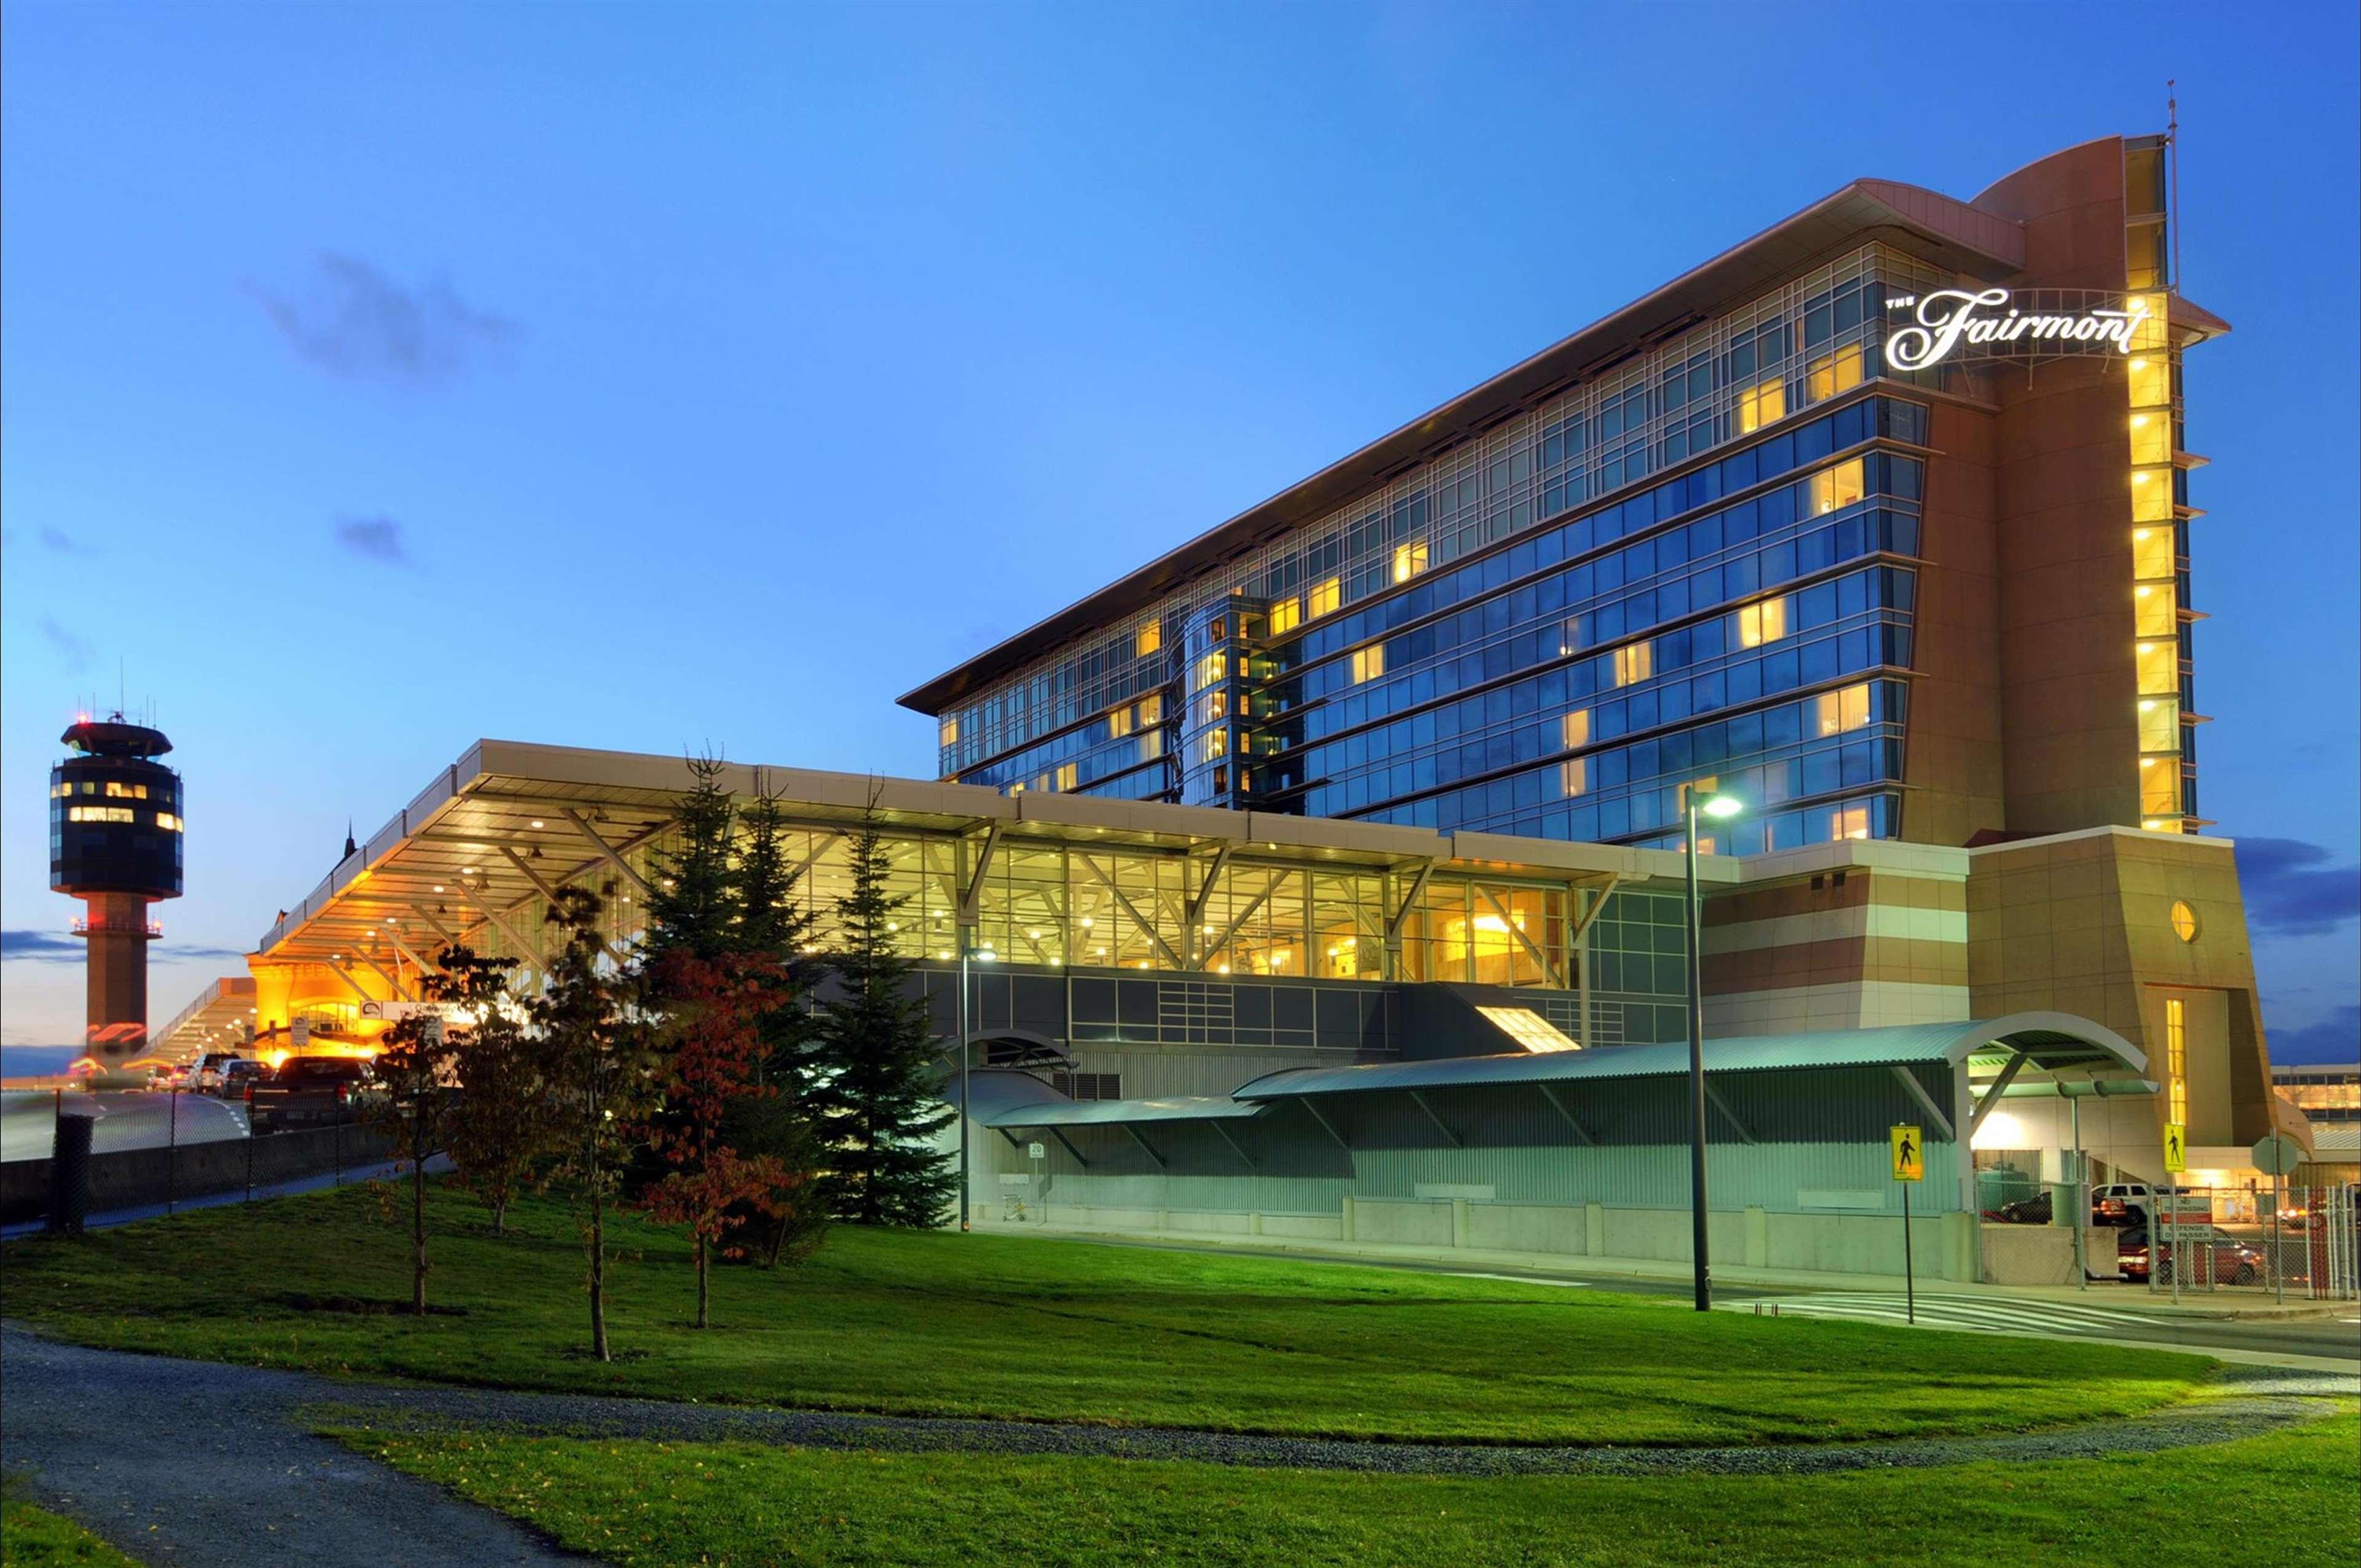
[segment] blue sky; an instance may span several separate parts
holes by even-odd
[[[164,908],[152,1013],[170,1014],[329,868],[351,817],[366,835],[478,735],[928,775],[931,725],[892,706],[897,693],[1861,174],[1969,195],[2026,161],[2093,136],[2162,129],[2166,77],[2180,79],[2184,285],[2238,331],[2191,357],[2189,429],[2204,452],[2196,569],[2205,810],[2247,847],[2257,956],[2276,1055],[2352,1058],[2356,1036],[2355,16],[2340,6],[2265,31],[2221,7],[2093,10],[2066,27],[2057,7],[1560,6],[135,6],[21,2],[0,13],[0,369],[6,389],[0,558],[0,1020],[15,1047],[76,1037],[82,979],[52,951],[73,906],[45,891],[44,773],[79,692],[154,698],[189,781],[188,897]]]

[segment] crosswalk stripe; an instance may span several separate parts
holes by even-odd
[[[2157,1319],[2118,1310],[2022,1299],[1971,1297],[1929,1293],[1917,1297],[1921,1309],[1938,1305],[1967,1310],[1994,1311],[2027,1315],[2046,1321],[2076,1321],[2104,1326],[2123,1324],[2153,1325]],[[1886,1305],[1903,1302],[1901,1294],[1817,1293],[1811,1297],[1782,1299],[1807,1299],[1841,1304]]]

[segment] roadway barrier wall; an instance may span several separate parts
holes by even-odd
[[[1334,1214],[1116,1207],[1053,1202],[1026,1205],[1021,1212],[979,1203],[972,1210],[975,1223],[1020,1228],[1027,1222],[1065,1228],[1139,1234],[1253,1235],[1356,1243],[1686,1262],[1690,1255],[1691,1216],[1686,1210],[1580,1205],[1509,1204],[1464,1199],[1401,1200],[1346,1198]],[[1899,1276],[1905,1267],[1902,1221],[1892,1215],[1785,1212],[1752,1208],[1708,1212],[1708,1243],[1719,1263],[1844,1275]],[[2046,1227],[1978,1227],[1975,1215],[1956,1212],[1913,1217],[1911,1224],[1912,1264],[1919,1278],[1973,1282],[1981,1266],[1996,1257],[2007,1274],[1989,1277],[1998,1283],[2066,1283],[2071,1281],[2071,1232]],[[2050,1253],[2062,1243],[2064,1274]]]
[[[111,1152],[92,1156],[91,1214],[162,1203],[174,1200],[231,1191],[378,1163],[391,1157],[390,1139],[382,1133],[358,1124],[289,1131],[255,1137]],[[13,1223],[43,1218],[49,1200],[49,1158],[0,1162],[0,1223]]]

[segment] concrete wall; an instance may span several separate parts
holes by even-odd
[[[259,1137],[114,1152],[93,1156],[90,1213],[162,1203],[169,1200],[244,1190],[250,1179],[255,1187],[378,1163],[390,1157],[387,1135],[360,1126],[291,1131]],[[48,1211],[49,1159],[0,1162],[0,1223],[38,1219]]]
[[[1258,1236],[1369,1245],[1677,1262],[1690,1259],[1691,1217],[1687,1211],[1581,1205],[1503,1204],[1465,1199],[1403,1200],[1345,1198],[1333,1214],[1119,1207],[1051,1202],[1027,1207],[1027,1223],[1060,1228],[1135,1234]],[[1751,1208],[1708,1213],[1708,1245],[1719,1266],[1898,1277],[1905,1266],[1900,1217],[1868,1213],[1785,1213]],[[2072,1233],[2050,1226],[1985,1227],[1985,1257],[1997,1258],[2010,1283],[2066,1283],[2071,1280]],[[1910,1224],[1914,1268],[1920,1278],[1972,1281],[1981,1260],[1973,1215],[1954,1212],[1915,1217]],[[978,1224],[1020,1231],[997,1204],[979,1202],[972,1216]],[[2111,1260],[2113,1233],[2100,1233]]]

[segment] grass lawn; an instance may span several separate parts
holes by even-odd
[[[619,1363],[588,1361],[583,1258],[564,1210],[530,1203],[497,1240],[464,1194],[437,1193],[431,1299],[454,1312],[421,1320],[357,1307],[407,1301],[406,1235],[370,1191],[347,1190],[114,1228],[77,1243],[24,1242],[5,1249],[8,1313],[82,1343],[329,1373],[864,1411],[1186,1425],[1246,1431],[1524,1442],[1684,1443],[1821,1441],[2010,1429],[2136,1412],[2180,1397],[2208,1373],[2203,1358],[2110,1347],[1694,1311],[1674,1299],[1359,1267],[953,1234],[839,1230],[802,1270],[716,1269],[713,1330],[690,1329],[694,1279],[680,1234],[627,1223],[609,1309]]]
[[[12,1568],[45,1568],[49,1565],[80,1565],[83,1568],[138,1568],[133,1560],[68,1519],[10,1497],[0,1505],[0,1561]]]
[[[2361,1425],[2348,1416],[2239,1442],[2145,1456],[1784,1477],[1448,1479],[1226,1468],[1191,1463],[962,1455],[858,1454],[736,1444],[685,1445],[499,1436],[338,1433],[348,1444],[529,1522],[572,1548],[633,1568],[752,1568],[768,1563],[949,1565],[1019,1562],[1038,1568],[1149,1562],[1175,1564],[1664,1564],[2117,1563],[2144,1568],[2183,1552],[2215,1561],[2226,1530],[2238,1560],[2291,1568],[2361,1560],[2356,1464]]]

